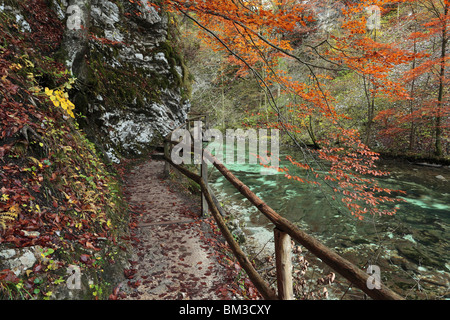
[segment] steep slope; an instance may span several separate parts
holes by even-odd
[[[120,184],[112,166],[108,166],[108,159],[118,163],[123,157],[143,155],[160,135],[164,135],[173,127],[183,121],[189,108],[188,93],[181,59],[172,48],[168,16],[153,9],[139,15],[139,5],[128,1],[2,0],[0,6],[0,298],[24,299],[107,298],[113,287],[123,279],[123,269],[129,267],[123,238],[127,238],[128,212],[120,192]]]

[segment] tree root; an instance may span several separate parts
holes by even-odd
[[[25,138],[28,143],[29,143],[29,134],[30,134],[37,140],[42,143],[47,154],[49,150],[49,148],[42,137],[33,129],[29,126],[28,125],[24,125],[20,132]]]

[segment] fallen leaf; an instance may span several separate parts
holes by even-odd
[[[90,259],[90,256],[86,254],[82,254],[80,257],[80,259],[83,263],[87,263]]]

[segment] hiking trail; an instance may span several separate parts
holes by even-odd
[[[235,296],[236,290],[230,289],[236,286],[233,272],[218,260],[219,255],[215,246],[225,241],[217,238],[217,234],[213,235],[211,218],[203,219],[199,217],[200,213],[199,201],[192,199],[172,181],[164,177],[164,161],[149,160],[131,169],[125,180],[124,192],[132,211],[132,227],[131,231],[132,257],[129,261],[131,265],[124,273],[127,279],[122,289],[127,293],[126,299],[157,300],[165,299],[172,300],[178,299],[199,300],[242,299]]]

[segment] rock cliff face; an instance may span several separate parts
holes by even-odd
[[[119,162],[121,157],[139,156],[158,140],[184,121],[190,108],[188,77],[182,59],[174,49],[176,38],[172,21],[169,15],[159,8],[157,1],[137,0],[132,2],[127,0],[52,0],[53,9],[66,27],[62,48],[62,55],[69,69],[78,80],[76,90],[72,94],[77,110],[86,116],[85,121],[80,121],[88,135],[101,145],[109,159],[114,162]]]

